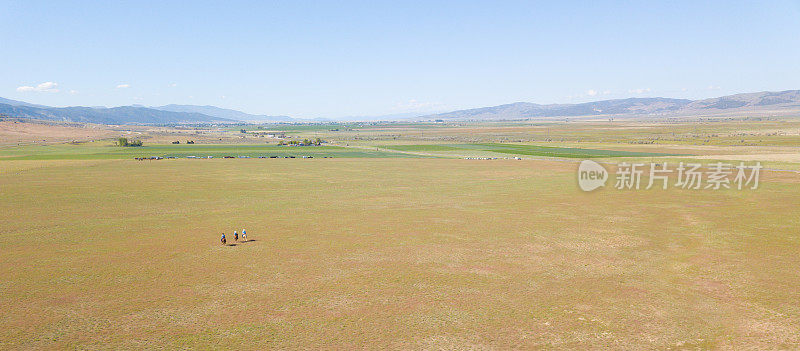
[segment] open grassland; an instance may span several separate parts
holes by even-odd
[[[800,172],[764,171],[761,188],[750,191],[623,191],[608,188],[585,194],[577,188],[575,170],[580,159],[591,158],[603,162],[759,162],[771,169],[800,170],[800,123],[794,118],[751,120],[744,118],[689,121],[364,123],[214,127],[109,127],[79,138],[84,128],[49,126],[59,138],[10,139],[18,132],[0,128],[0,251],[0,349],[107,348],[301,348],[492,349],[523,348],[632,349],[800,349],[800,254]],[[249,132],[285,131],[288,140],[319,138],[330,142],[321,147],[281,147],[273,140]],[[218,235],[246,228],[252,241],[221,247]],[[112,147],[112,135],[143,139],[145,147]],[[132,158],[154,156],[180,159],[140,163]],[[475,157],[521,158],[525,160],[462,160]],[[310,157],[314,159],[254,159],[258,157]],[[65,144],[58,140],[96,140],[105,140]],[[14,131],[42,127],[16,125]],[[187,160],[188,155],[213,159]]]
[[[463,144],[380,145],[374,148],[368,145],[346,145],[302,146],[284,146],[257,144],[204,144],[148,145],[141,147],[116,147],[110,140],[94,142],[71,144],[28,145],[0,148],[0,160],[48,160],[71,159],[131,159],[137,157],[175,157],[179,158],[194,157],[204,158],[210,156],[217,158],[228,156],[236,157],[243,156],[254,158],[275,156],[280,157],[369,157],[373,158],[396,157],[463,157],[489,155],[506,157],[515,156],[526,156],[572,158],[657,157],[675,156],[680,154],[657,152],[613,150],[546,146],[524,144],[501,144],[497,143]]]
[[[67,142],[76,140],[81,141],[85,141],[111,137],[115,133],[106,128],[94,125],[65,124],[54,122],[24,123],[14,120],[8,120],[0,119],[0,146],[37,143],[56,143]]]
[[[323,126],[313,129],[284,129],[291,135],[302,137],[320,137],[338,140],[373,142],[403,140],[430,143],[485,143],[490,142],[563,143],[594,143],[644,145],[650,144],[667,145],[738,146],[800,146],[800,118],[793,116],[776,118],[764,118],[752,119],[747,117],[711,119],[668,119],[596,121],[563,121],[453,122],[412,124],[402,123],[391,123],[355,124],[340,128]],[[280,129],[282,125],[273,125],[269,129]]]
[[[536,156],[566,158],[602,158],[625,157],[649,157],[674,156],[674,154],[664,153],[590,149],[580,148],[558,147],[520,144],[479,143],[481,144],[435,144],[413,145],[396,145],[382,146],[386,149],[405,151],[422,151],[426,152],[451,151],[469,152],[474,150],[505,154],[528,156]]]
[[[760,189],[752,191],[623,191],[606,189],[584,194],[576,186],[575,163],[534,160],[382,159],[317,159],[237,160],[235,166],[224,160],[153,162],[106,159],[78,160],[1,160],[0,169],[0,349],[215,348],[357,348],[484,349],[497,348],[658,349],[677,348],[800,349],[800,255],[800,178],[794,173],[765,172]],[[221,247],[218,236],[246,228],[252,242]]]
[[[15,148],[0,147],[0,159],[63,159],[122,158],[148,156],[222,156],[235,153],[245,156],[301,156],[305,153],[315,157],[402,157],[421,156],[450,157],[519,157],[597,158],[685,156],[689,155],[723,159],[797,163],[795,154],[800,154],[800,118],[792,116],[754,118],[742,117],[629,120],[530,121],[409,123],[394,122],[242,125],[238,126],[114,126],[83,128],[48,125],[48,132],[61,138],[39,139],[40,135]],[[279,141],[289,142],[306,139],[324,139],[329,149],[311,149],[274,148]],[[143,140],[146,147],[137,149],[115,149],[111,147],[111,137],[118,136]],[[0,127],[0,143],[15,145],[17,133]],[[43,128],[41,123],[14,124],[15,130],[33,130]],[[101,137],[107,139],[65,147],[58,142],[65,140],[96,140]],[[268,132],[277,133],[286,138],[264,135]],[[96,135],[87,135],[86,130],[96,130]],[[186,145],[189,140],[196,141],[195,145]]]
[[[17,160],[48,160],[71,159],[132,159],[136,157],[175,157],[184,158],[190,156],[200,157],[204,158],[208,156],[219,158],[230,156],[234,157],[245,156],[254,158],[275,156],[282,157],[301,157],[305,156],[320,157],[370,157],[374,158],[387,157],[415,157],[391,152],[378,151],[373,149],[350,149],[338,146],[310,146],[296,147],[271,145],[235,144],[219,144],[201,145],[197,144],[163,145],[148,145],[141,147],[117,147],[110,141],[99,141],[90,143],[72,144],[40,145],[28,145],[16,147],[9,147],[0,149],[0,161]]]
[[[705,159],[744,160],[797,164],[795,155],[800,154],[800,120],[797,116],[761,117],[734,116],[736,117],[651,119],[643,120],[627,119],[608,121],[588,120],[568,121],[509,121],[487,122],[451,121],[436,123],[373,123],[323,124],[303,126],[279,125],[262,126],[263,129],[286,130],[287,136],[297,139],[318,137],[340,146],[379,147],[381,151],[444,157],[502,157],[615,158],[624,157],[631,158],[677,156],[697,156]]]

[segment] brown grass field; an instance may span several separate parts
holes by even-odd
[[[764,170],[759,190],[617,190],[609,187],[586,194],[577,187],[577,159],[471,160],[452,158],[398,158],[230,159],[135,161],[128,154],[106,158],[115,148],[92,144],[0,147],[0,349],[736,349],[799,349],[800,340],[800,172]],[[536,142],[555,145],[643,151],[694,151],[698,158],[792,154],[797,146],[784,144],[785,135],[765,136],[762,146],[671,144],[642,145],[611,141]],[[424,140],[408,135],[390,138],[392,126],[367,134],[298,131],[294,137],[321,135],[338,145],[351,144],[353,152],[376,145],[417,144]],[[168,141],[183,131],[140,129],[149,142]],[[53,160],[13,159],[45,152],[59,156]],[[232,231],[246,229],[250,242],[233,242]],[[778,159],[773,168],[798,169],[791,159]],[[205,132],[228,141],[235,139],[228,130]],[[640,138],[624,129],[617,129],[616,140]],[[228,247],[218,243],[222,231],[228,236]],[[488,138],[492,132],[469,126]]]
[[[265,160],[250,159],[137,163],[131,160],[17,161],[14,171],[0,175],[0,259],[1,349],[105,348],[347,348],[478,349],[534,348],[629,349],[705,348],[752,349],[800,347],[799,245],[800,179],[791,173],[768,173],[757,191],[623,191],[608,189],[586,194],[576,188],[575,163],[542,161],[426,159],[365,159]],[[218,236],[246,228],[251,241],[221,247]]]
[[[10,120],[0,120],[0,146],[9,145],[37,143],[55,143],[75,141],[85,141],[106,138],[115,134],[107,128],[93,125],[63,125],[56,123],[22,123]]]

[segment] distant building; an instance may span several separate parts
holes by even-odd
[[[283,131],[251,131],[250,133],[257,136],[264,136],[274,138],[285,138],[285,132]]]

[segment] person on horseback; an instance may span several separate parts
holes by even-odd
[[[243,241],[247,242],[245,241],[247,241],[247,237],[245,229],[242,229],[242,237]]]
[[[222,245],[225,245],[226,243],[226,238],[224,233],[222,233],[221,238],[220,240]]]
[[[234,233],[234,237],[235,241],[239,242],[238,241],[238,233],[236,230]]]

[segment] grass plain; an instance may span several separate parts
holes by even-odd
[[[144,148],[112,148],[109,141],[78,144],[29,145],[0,148],[0,263],[0,349],[208,348],[293,348],[496,349],[520,348],[637,349],[790,349],[800,347],[800,255],[800,173],[764,171],[759,190],[692,191],[679,189],[627,191],[605,188],[588,194],[576,187],[576,159],[468,160],[455,158],[465,147],[540,150],[536,141],[509,144],[499,136],[491,141],[492,130],[521,127],[512,123],[464,126],[477,132],[439,126],[374,126],[345,137],[333,128],[299,128],[295,137],[322,135],[336,145],[297,152],[341,153],[335,159],[221,159],[139,162],[131,159],[135,154],[278,153],[271,145],[151,145]],[[792,152],[794,145],[739,146],[670,144],[658,146],[611,142],[605,136],[594,141],[545,142],[543,146],[686,155],[759,154],[763,148]],[[219,245],[219,235],[245,228],[252,242]],[[396,129],[419,129],[436,137],[418,137]],[[672,159],[666,156],[638,155],[611,159]],[[625,139],[629,129],[620,129],[617,140]],[[413,158],[438,153],[440,157]]]
[[[142,147],[115,147],[111,141],[97,141],[83,144],[33,145],[27,145],[20,147],[10,147],[0,151],[0,159],[9,160],[48,160],[71,159],[132,159],[136,157],[149,157],[153,156],[185,158],[191,156],[202,158],[209,156],[220,158],[227,156],[237,157],[244,156],[253,158],[274,156],[285,157],[293,156],[302,158],[303,156],[322,157],[369,157],[373,158],[392,157],[410,157],[405,155],[368,149],[348,149],[338,146],[319,146],[295,147],[271,145],[232,144],[149,145]]]
[[[604,158],[623,157],[676,156],[673,154],[665,153],[605,150],[565,147],[541,146],[537,145],[521,144],[479,143],[475,144],[435,144],[413,145],[399,145],[383,146],[387,149],[405,151],[466,151],[475,150],[514,155],[537,156],[567,158]]]

